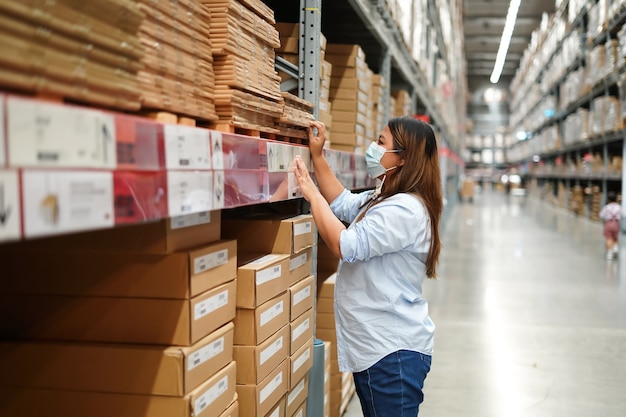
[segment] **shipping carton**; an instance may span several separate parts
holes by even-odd
[[[236,308],[234,344],[238,345],[249,345],[247,346],[259,345],[284,326],[289,323],[289,312],[290,302],[289,293],[286,292],[269,300],[255,309]]]
[[[233,339],[234,327],[232,323],[228,323],[190,347],[162,347],[151,345],[94,344],[77,343],[29,342],[18,343],[14,342],[0,343],[0,385],[67,390],[173,396],[185,396],[233,360]]]
[[[237,249],[235,240],[224,240],[190,250],[161,255],[117,252],[88,252],[43,250],[5,250],[0,253],[0,262],[3,267],[3,274],[7,279],[0,280],[0,292],[34,294],[84,296],[189,299],[217,286],[236,278]]]
[[[290,256],[289,269],[289,273],[290,277],[289,281],[289,285],[292,285],[307,277],[313,273],[312,268],[313,250],[312,246],[299,252],[295,253]]]
[[[303,403],[304,405],[308,396],[308,375],[306,375],[287,393],[286,404],[286,411],[287,415],[294,415]]]
[[[100,342],[133,343],[190,346],[231,320],[235,317],[236,281],[234,280],[188,300],[102,297],[85,297],[0,294],[0,333],[3,338],[22,338]]]
[[[290,332],[289,326],[286,325],[265,341],[257,346],[248,346],[238,345],[234,346],[233,351],[234,359],[237,363],[237,384],[258,384],[287,357],[289,357],[289,342]]]
[[[290,366],[289,389],[294,389],[296,385],[303,377],[307,375],[313,364],[313,343],[314,339],[312,337],[290,357]]]
[[[82,417],[86,416],[95,417],[208,417],[219,416],[236,400],[235,363],[233,361],[189,394],[183,397],[156,396],[57,390],[29,388],[5,387],[0,391],[0,415],[5,416],[36,417],[47,416]]]
[[[240,407],[240,414],[243,416],[262,416],[267,414],[281,399],[287,391],[287,387],[289,374],[288,360],[285,360],[259,384],[239,385],[236,386]]]
[[[309,309],[313,308],[315,295],[315,291],[314,287],[315,283],[315,279],[312,275],[289,287],[289,290],[291,302],[290,313],[290,321],[293,321]]]
[[[225,238],[236,239],[240,253],[255,253],[294,254],[314,245],[316,232],[312,215],[306,214],[288,218],[252,219],[223,220],[222,233]]]
[[[311,308],[304,313],[295,320],[290,323],[291,335],[291,339],[290,354],[292,355],[310,339],[314,334],[314,310]]]
[[[289,286],[289,265],[290,259],[289,255],[283,254],[269,254],[244,264],[239,267],[237,273],[237,307],[253,309],[279,294],[285,292]]]

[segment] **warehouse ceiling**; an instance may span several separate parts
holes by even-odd
[[[510,0],[463,0],[464,39],[468,89],[470,94],[491,83],[489,79],[493,69],[510,2]],[[554,11],[555,0],[522,0],[516,22],[499,85],[505,88],[508,87],[519,65],[524,52],[529,44],[532,32],[540,26],[542,13],[547,12],[550,16]]]

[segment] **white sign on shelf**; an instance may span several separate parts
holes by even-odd
[[[167,169],[211,169],[211,162],[210,151],[211,147],[209,131],[205,129],[182,125],[170,125],[164,125],[164,137],[165,143],[166,165]]]
[[[0,167],[4,167],[6,164],[6,157],[5,153],[6,147],[5,135],[4,120],[4,95],[0,95]]]
[[[111,172],[43,170],[24,170],[22,176],[22,186],[24,205],[24,231],[26,238],[113,227],[115,219],[114,212],[113,176]]]
[[[19,194],[19,184],[17,171],[4,170],[0,170],[0,241],[16,240],[21,237],[20,227],[21,225],[20,219],[21,213]]]
[[[10,166],[19,167],[101,168],[112,169],[116,168],[116,142],[114,117],[103,112],[19,97],[8,97],[7,102],[7,127],[8,159]]]
[[[212,210],[213,208],[213,195],[212,191],[213,185],[213,176],[211,171],[168,171],[168,207],[170,216],[176,216]]]

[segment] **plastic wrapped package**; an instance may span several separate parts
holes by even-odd
[[[263,170],[224,170],[224,208],[228,208],[268,202],[271,196],[269,190],[269,180],[267,171]]]
[[[118,171],[114,171],[114,202],[115,224],[131,224],[155,220],[168,217],[167,183],[166,179],[165,172],[153,171],[154,172],[144,171]]]

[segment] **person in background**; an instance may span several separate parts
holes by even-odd
[[[313,217],[321,237],[339,260],[334,296],[339,370],[343,372],[352,372],[358,397],[365,417],[416,417],[423,399],[423,385],[431,366],[435,326],[429,315],[428,305],[422,294],[422,283],[427,278],[436,278],[436,269],[441,248],[439,225],[443,207],[438,151],[433,129],[424,122],[408,117],[392,118],[375,141],[368,147],[365,156],[369,176],[377,179],[376,189],[354,194],[344,188],[332,172],[323,154],[325,127],[321,122],[312,122],[309,131],[309,144],[318,190],[301,158],[296,157],[294,172],[303,196],[310,204]]]
[[[622,210],[621,206],[617,201],[617,194],[610,190],[607,194],[607,203],[601,210],[599,216],[604,221],[603,234],[605,238],[606,252],[607,250],[606,257],[610,261],[618,252],[618,244],[620,228],[620,221],[622,214]]]

